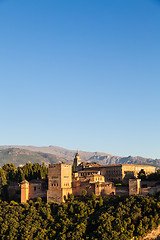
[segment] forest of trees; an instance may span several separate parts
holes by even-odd
[[[110,240],[112,239],[129,240],[135,237],[134,239],[139,239],[139,237],[145,235],[147,231],[153,229],[160,224],[160,198],[158,195],[154,197],[149,196],[143,197],[145,196],[117,197],[97,197],[93,194],[90,198],[85,195],[74,199],[74,195],[70,195],[68,202],[58,205],[52,202],[48,203],[44,203],[39,197],[34,203],[31,199],[28,203],[19,203],[12,201],[9,203],[4,201],[0,201],[0,239],[5,240],[31,240],[33,239],[38,240],[43,239],[47,240],[51,239],[60,240],[94,240]]]
[[[33,163],[35,164],[29,163],[27,163],[22,167],[15,168],[17,167],[12,163],[10,164],[6,164],[1,168],[0,169],[0,177],[2,180],[2,186],[6,185],[11,181],[19,182],[19,183],[25,179],[27,180],[38,179],[46,178],[47,177],[48,169],[44,164],[40,165],[39,163]]]

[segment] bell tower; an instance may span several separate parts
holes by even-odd
[[[75,169],[77,172],[79,164],[81,163],[81,159],[78,152],[77,152],[74,159]]]

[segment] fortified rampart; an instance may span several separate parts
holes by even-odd
[[[47,197],[47,181],[44,179],[40,179],[42,180],[32,180],[29,182],[26,180],[22,181],[20,185],[21,187],[21,202],[26,202],[30,199],[34,199],[40,197],[46,199]]]

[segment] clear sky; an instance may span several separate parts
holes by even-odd
[[[160,158],[160,1],[155,0],[51,0],[0,0],[0,145],[9,145],[13,144],[24,145],[34,145],[41,146],[54,145],[76,150],[101,151],[121,156],[138,155],[147,157]]]

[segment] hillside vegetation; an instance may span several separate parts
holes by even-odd
[[[125,198],[103,197],[97,197],[93,194],[91,198],[84,196],[74,199],[74,195],[70,195],[68,202],[58,205],[52,202],[45,204],[39,197],[35,203],[31,199],[28,203],[22,204],[12,201],[9,203],[0,201],[0,239],[4,240],[7,239],[14,240],[18,239],[25,240],[37,240],[44,239],[48,240],[52,239],[59,240],[104,240],[108,239],[109,240],[130,240],[134,237],[135,240],[137,240],[146,235],[148,231],[157,227],[160,223],[160,206],[159,197],[144,196],[133,196]]]

